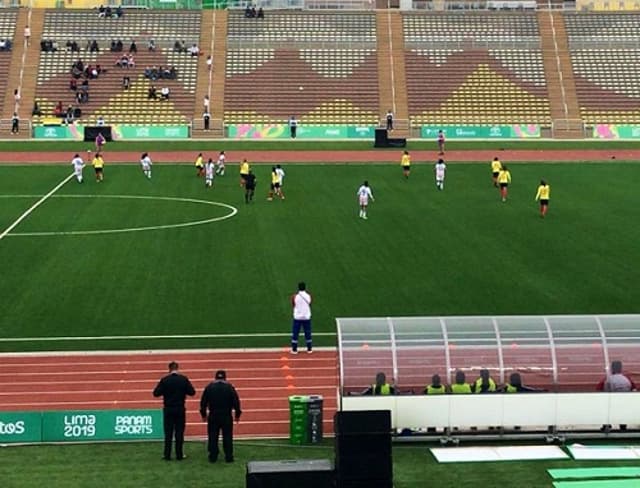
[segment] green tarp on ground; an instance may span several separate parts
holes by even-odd
[[[579,481],[558,481],[552,483],[555,488],[637,488],[639,484],[638,479],[626,479],[622,480],[601,480]]]
[[[551,469],[547,470],[550,476],[554,479],[582,479],[611,478],[627,478],[640,477],[640,467],[604,467],[600,468],[583,468],[561,469]]]

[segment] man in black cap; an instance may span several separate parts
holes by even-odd
[[[233,462],[233,425],[232,410],[234,410],[236,423],[241,415],[240,401],[237,393],[233,385],[226,381],[226,371],[218,370],[215,375],[215,380],[204,389],[200,403],[200,413],[203,421],[208,420],[208,449],[210,462],[216,462],[219,454],[218,441],[220,430],[222,430],[225,459],[227,463]]]
[[[179,367],[177,363],[173,361],[168,364],[169,374],[161,379],[153,391],[154,398],[162,396],[164,405],[163,412],[163,421],[165,438],[164,441],[164,460],[171,460],[171,455],[172,439],[175,432],[175,444],[176,460],[183,460],[185,457],[183,450],[185,425],[186,421],[185,396],[195,396],[195,391],[189,379],[178,372]]]

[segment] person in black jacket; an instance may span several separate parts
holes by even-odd
[[[179,364],[173,361],[168,366],[169,370],[169,374],[161,379],[153,391],[154,398],[162,396],[164,405],[163,412],[163,421],[165,437],[164,442],[164,460],[171,460],[171,454],[172,440],[175,432],[175,451],[177,460],[182,460],[186,457],[183,452],[184,436],[186,418],[185,399],[187,395],[191,396],[195,396],[195,391],[189,379],[178,372]]]
[[[200,413],[203,421],[208,420],[208,443],[209,461],[213,463],[217,461],[219,453],[218,441],[220,430],[222,430],[223,440],[223,447],[226,463],[234,462],[233,451],[233,425],[232,410],[234,410],[235,422],[239,421],[241,414],[240,400],[234,386],[226,380],[226,373],[223,369],[215,373],[215,380],[204,389],[200,403]]]

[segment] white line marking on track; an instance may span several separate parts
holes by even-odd
[[[140,357],[155,355],[169,356],[184,355],[200,355],[211,354],[213,355],[235,353],[280,353],[288,355],[288,348],[276,347],[278,348],[232,348],[210,349],[192,349],[126,350],[105,350],[83,351],[47,351],[25,352],[10,352],[0,353],[0,358],[6,358],[31,357],[35,358],[54,357],[62,357],[113,356],[129,356],[136,355]],[[314,352],[336,352],[336,347],[314,347]],[[295,358],[318,359],[327,359],[317,355],[310,356],[302,354]],[[335,335],[335,333],[317,333],[314,335]],[[184,359],[193,360],[190,357]],[[138,362],[137,360],[133,361],[129,362]]]
[[[72,173],[45,195],[43,196],[34,204],[21,215],[8,227],[0,234],[0,241],[5,237],[26,218],[39,206],[43,203],[70,180],[75,175]]]
[[[191,334],[169,335],[124,335],[102,336],[62,336],[40,337],[1,337],[0,342],[47,342],[70,341],[100,341],[123,340],[158,340],[191,339],[224,338],[240,338],[263,337],[285,337],[289,338],[291,334],[283,333],[254,333],[250,334]],[[316,336],[335,336],[334,332],[319,332],[313,334]],[[247,349],[230,349],[227,351],[247,352]],[[142,351],[145,354],[152,353],[166,353],[160,350],[155,352],[149,351]],[[115,351],[114,354],[123,354],[126,352]],[[257,353],[266,349],[256,349]],[[272,350],[282,351],[281,347]],[[185,349],[185,353],[192,352]],[[141,351],[132,351],[139,354]],[[83,351],[78,354],[85,354]],[[216,349],[214,352],[220,351]]]

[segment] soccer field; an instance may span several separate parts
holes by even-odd
[[[637,205],[640,165],[625,163],[600,164],[518,164],[510,167],[513,178],[508,203],[501,203],[486,164],[449,164],[444,192],[435,190],[431,165],[414,165],[409,182],[403,179],[399,165],[286,165],[285,200],[267,201],[270,166],[255,166],[258,182],[255,202],[245,205],[234,165],[208,191],[191,166],[155,165],[152,181],[146,181],[137,165],[107,166],[105,183],[96,184],[88,167],[82,186],[71,179],[0,240],[1,350],[284,346],[290,321],[289,296],[303,279],[314,296],[314,331],[330,333],[316,338],[316,345],[334,345],[335,316],[603,313],[640,313],[635,287],[640,280],[640,230]],[[2,233],[71,173],[69,166],[1,166],[0,175],[0,229]],[[18,342],[13,337],[148,335],[138,340]],[[358,219],[356,188],[367,178],[377,201],[370,205],[369,221]],[[547,219],[540,219],[533,195],[542,176],[551,184],[551,204]],[[239,340],[232,337],[152,339],[158,335],[229,334],[256,334]]]

